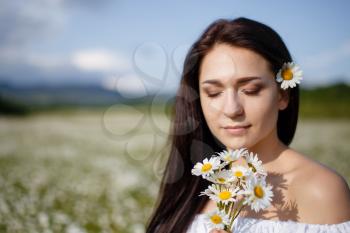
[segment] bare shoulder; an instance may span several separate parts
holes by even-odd
[[[299,221],[315,224],[334,224],[344,222],[350,220],[350,192],[349,187],[345,179],[335,171],[328,167],[301,154],[292,150],[288,153],[293,153],[293,157],[295,157],[296,165],[295,174],[290,185],[290,189],[291,195],[295,200],[298,207],[298,211]]]

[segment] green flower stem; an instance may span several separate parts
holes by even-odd
[[[239,210],[235,217],[236,218],[237,218],[241,211],[245,206],[244,204]]]
[[[233,225],[234,220],[235,220],[241,211],[245,206],[244,204],[239,210],[235,217],[233,219],[229,226],[229,227],[231,230],[232,231],[234,230],[232,229],[231,229]]]
[[[229,208],[228,212],[228,216],[231,216],[232,212],[233,207],[234,209],[235,203],[236,202],[231,202]]]
[[[217,204],[218,209],[221,210],[222,210],[222,204],[223,203],[219,202]]]
[[[244,199],[242,200],[240,202],[239,201],[237,205],[238,205],[236,209],[232,208],[234,207],[232,205],[231,211],[229,217],[230,215],[230,220],[229,229],[232,230],[233,223],[234,221],[237,217],[241,211],[244,207],[243,203]],[[233,215],[231,216],[232,211],[233,211]]]
[[[228,203],[225,207],[225,213],[228,214],[229,214],[230,210],[232,207],[233,204],[234,206],[234,202],[232,202]]]
[[[227,225],[225,225],[224,228],[225,231],[229,232],[230,230],[229,226]]]

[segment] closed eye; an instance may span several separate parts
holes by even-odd
[[[243,92],[248,95],[254,95],[259,93],[259,90],[244,90]]]
[[[248,95],[257,95],[259,93],[260,89],[245,89],[243,90],[242,91],[242,92]]]
[[[208,93],[207,96],[212,98],[216,97],[220,94],[222,93],[220,92],[218,93],[214,93],[212,94]]]

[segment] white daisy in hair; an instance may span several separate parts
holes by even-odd
[[[228,225],[229,223],[229,218],[223,211],[215,210],[206,214],[205,217],[207,223],[210,230],[215,229],[224,229],[225,225]]]
[[[217,172],[215,172],[209,176],[208,175],[205,179],[209,180],[211,182],[219,184],[227,184],[233,181],[233,179],[234,179],[231,171],[229,170],[221,170]]]
[[[247,177],[250,177],[252,174],[251,170],[248,168],[244,166],[240,165],[235,165],[230,168],[230,169],[232,176],[233,174],[234,180],[247,180]]]
[[[293,62],[286,62],[288,63],[284,63],[282,67],[277,74],[276,79],[277,82],[281,83],[281,88],[285,90],[286,89],[290,87],[291,88],[295,87],[298,84],[300,84],[300,82],[303,78],[303,73],[299,66]]]
[[[247,204],[250,205],[251,209],[257,212],[262,209],[264,209],[271,205],[272,197],[273,197],[272,186],[266,184],[265,180],[253,176],[248,181],[244,187],[244,191],[243,191],[238,194],[244,194],[245,198],[243,204]]]
[[[253,173],[258,174],[263,176],[267,176],[267,174],[262,164],[262,161],[258,159],[258,156],[252,152],[246,154],[245,159],[249,168],[250,168]]]
[[[224,150],[221,152],[217,152],[221,160],[227,164],[238,160],[239,158],[243,156],[247,153],[247,149],[245,148],[241,148],[243,149],[230,150],[232,149]]]
[[[201,192],[200,196],[203,195],[207,195],[209,198],[217,203],[221,202],[225,204],[227,204],[230,202],[234,202],[236,201],[235,197],[236,197],[239,190],[239,188],[237,187],[235,188],[234,186],[226,187],[228,186],[217,188],[218,187],[214,184],[212,185],[210,185],[206,190]]]
[[[198,176],[202,175],[202,177],[206,177],[215,172],[213,171],[220,168],[220,158],[216,157],[212,157],[208,160],[206,157],[203,161],[203,163],[197,162],[193,169],[191,171],[192,174]]]

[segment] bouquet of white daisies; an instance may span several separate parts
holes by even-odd
[[[266,178],[267,174],[264,170],[262,164],[257,155],[244,148],[241,149],[218,152],[209,159],[204,159],[202,163],[197,162],[192,170],[192,175],[201,176],[212,183],[206,190],[201,192],[200,195],[206,195],[212,200],[216,202],[217,206],[216,210],[206,215],[209,227],[212,229],[223,229],[228,231],[232,231],[234,220],[236,219],[243,207],[248,205],[256,212],[271,205],[273,195],[272,190],[272,186],[266,184]]]

